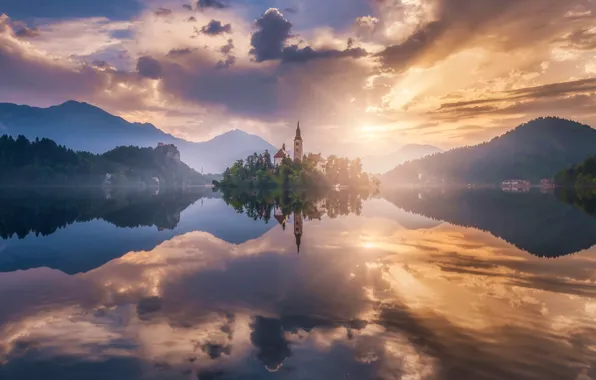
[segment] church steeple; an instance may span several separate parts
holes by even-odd
[[[298,120],[298,122],[296,131],[296,135],[294,141],[294,161],[300,161],[302,160],[303,152],[303,143],[301,135],[300,125]]]
[[[294,212],[294,233],[296,241],[297,251],[299,255],[300,249],[301,239],[303,232],[303,217],[302,212]]]
[[[295,140],[302,140],[300,126],[300,124],[298,120],[297,126]]]

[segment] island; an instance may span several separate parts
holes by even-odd
[[[244,160],[238,160],[224,171],[220,181],[212,181],[215,188],[224,192],[232,191],[237,192],[290,192],[297,193],[301,192],[322,193],[334,189],[342,189],[361,192],[373,192],[377,190],[380,183],[378,179],[362,171],[362,164],[359,158],[352,160],[332,155],[326,158],[319,154],[303,154],[304,143],[299,123],[298,123],[294,140],[293,158],[287,153],[285,143],[272,158],[268,150],[260,154],[255,153]]]

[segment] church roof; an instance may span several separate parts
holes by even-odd
[[[284,151],[286,150],[280,149],[274,156],[274,158],[286,158],[288,155],[288,153]]]
[[[285,216],[281,215],[275,215],[274,217],[279,223],[283,225],[287,219]]]
[[[300,126],[299,122],[298,122],[296,131],[296,135],[294,140],[296,141],[297,140],[302,140]]]

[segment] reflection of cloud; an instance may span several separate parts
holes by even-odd
[[[234,246],[203,232],[193,232],[173,238],[149,252],[132,252],[90,272],[73,276],[43,269],[0,274],[0,346],[0,360],[10,363],[31,363],[42,358],[72,357],[85,363],[116,358],[130,360],[164,377],[185,372],[200,377],[263,374],[263,364],[270,370],[299,371],[307,378],[367,378],[518,378],[530,373],[539,378],[575,378],[593,358],[594,277],[595,262],[588,252],[556,260],[539,260],[486,233],[443,223],[430,229],[407,230],[392,220],[393,214],[381,217],[369,212],[365,203],[362,215],[304,223],[305,255],[292,255],[293,235],[277,227],[258,238]],[[377,243],[369,249],[360,248],[363,238]],[[18,295],[9,289],[22,289]]]

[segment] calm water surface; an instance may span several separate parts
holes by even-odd
[[[216,194],[201,192],[162,194],[2,194],[0,208],[0,379],[511,379],[596,379],[596,218],[557,200],[551,193],[507,194],[497,191],[442,192],[404,191],[386,194],[378,198],[342,205],[343,200],[323,200],[305,214],[271,215],[269,222],[238,213]]]

